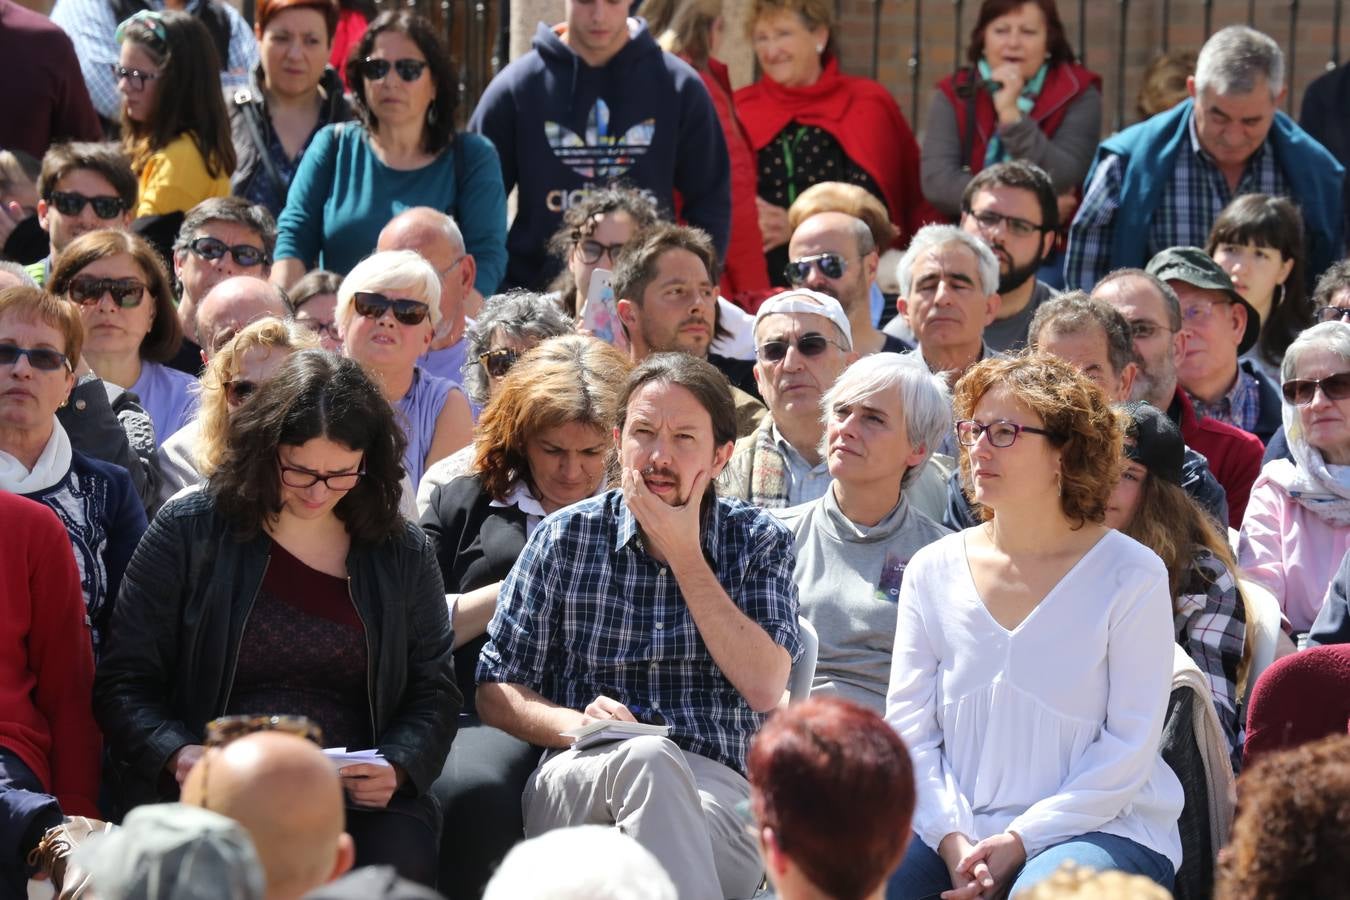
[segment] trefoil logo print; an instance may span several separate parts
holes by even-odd
[[[607,179],[621,176],[650,149],[655,131],[655,118],[649,118],[629,128],[620,136],[609,134],[610,112],[604,100],[598,98],[589,115],[584,136],[579,136],[565,126],[553,121],[545,121],[544,126],[547,139],[557,158],[579,175],[593,179]]]

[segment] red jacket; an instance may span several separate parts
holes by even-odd
[[[340,10],[337,26],[333,39],[329,62],[338,72],[344,87],[351,90],[346,80],[346,62],[351,50],[361,39],[368,25],[368,19],[357,10]]]
[[[1186,445],[1205,456],[1216,479],[1224,488],[1227,496],[1230,524],[1233,528],[1240,528],[1253,484],[1260,473],[1264,451],[1261,441],[1254,435],[1213,419],[1197,417],[1190,399],[1178,385],[1168,414],[1178,425]]]
[[[52,510],[33,501],[0,490],[0,522],[5,536],[0,541],[0,745],[18,755],[60,804],[65,814],[97,816],[102,736],[92,714],[93,653],[91,633],[69,535]]]
[[[1045,135],[1053,137],[1072,102],[1093,87],[1101,89],[1101,77],[1071,61],[1049,67],[1040,93],[1030,114]],[[988,140],[997,130],[997,116],[991,93],[980,89],[975,96],[975,133],[970,139],[970,155],[964,160],[973,174],[983,168]],[[972,80],[973,70],[967,67],[947,76],[937,85],[955,108],[958,132],[965,147],[968,118],[967,105],[969,101],[957,96],[958,87],[964,89]]]
[[[919,149],[908,124],[892,96],[882,85],[869,79],[841,74],[834,56],[826,56],[820,80],[808,87],[784,87],[767,76],[735,93],[737,111],[756,153],[772,142],[790,122],[824,129],[838,141],[846,155],[874,179],[885,195],[892,222],[900,231],[895,246],[904,247],[921,226],[944,219],[925,199],[920,186]]]

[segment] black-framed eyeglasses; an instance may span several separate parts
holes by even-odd
[[[304,489],[322,482],[327,489],[336,492],[343,492],[352,490],[366,473],[364,457],[356,471],[323,475],[304,469],[286,466],[277,458],[283,484],[291,488]]]
[[[520,357],[516,350],[505,348],[499,348],[480,354],[479,361],[484,367],[488,374],[494,377],[504,377]]]
[[[626,246],[626,242],[607,244],[591,239],[583,239],[577,244],[579,254],[583,262],[589,265],[597,264],[603,256],[608,258],[612,264],[615,260],[618,252]]]
[[[70,283],[68,290],[70,298],[79,305],[94,305],[100,302],[105,295],[110,295],[114,303],[121,308],[135,308],[143,302],[146,286],[140,281],[134,278],[100,278],[90,275],[77,275]]]
[[[392,61],[385,59],[367,57],[361,62],[360,70],[363,77],[371,81],[378,81],[384,79],[392,67],[404,82],[412,83],[418,80],[428,65],[428,61],[411,58],[405,58]]]
[[[219,260],[228,252],[237,265],[249,268],[260,266],[268,262],[268,256],[263,248],[248,244],[229,245],[215,237],[203,236],[190,241],[186,246],[196,255],[209,261]]]
[[[831,345],[847,352],[847,348],[818,333],[809,333],[799,337],[795,344],[797,351],[807,357],[815,357],[821,355]],[[779,362],[785,358],[791,342],[783,340],[770,340],[763,343],[755,350],[758,358],[767,362]]]
[[[987,434],[990,444],[996,448],[1006,448],[1011,446],[1022,433],[1031,433],[1053,439],[1054,434],[1047,430],[1035,427],[1021,425],[1003,420],[999,420],[988,424],[973,420],[959,420],[955,427],[957,439],[960,444],[967,447],[975,446],[982,434]]]
[[[328,322],[323,322],[315,318],[297,316],[295,321],[317,335],[325,335],[334,340],[341,340],[336,321]]]
[[[790,261],[785,267],[784,276],[792,285],[797,286],[804,284],[809,276],[812,268],[818,268],[823,276],[828,279],[839,279],[847,269],[847,262],[840,254],[830,253],[824,253],[805,257]]]
[[[1282,393],[1285,401],[1292,405],[1301,406],[1312,403],[1319,387],[1328,400],[1338,401],[1350,397],[1350,372],[1341,372],[1319,379],[1293,379],[1282,384]]]
[[[159,77],[159,73],[151,71],[144,71],[137,69],[124,67],[118,63],[109,63],[115,81],[119,82],[124,79],[138,92],[144,89],[146,82],[155,80]]]
[[[364,317],[377,320],[381,318],[385,312],[392,309],[395,320],[403,325],[414,326],[422,323],[429,314],[429,305],[423,302],[406,298],[390,298],[380,293],[359,291],[353,294],[353,304],[355,312]]]
[[[1010,233],[1016,236],[1024,237],[1042,233],[1048,230],[1046,226],[1017,217],[1004,215],[990,210],[975,211],[967,207],[963,210],[977,222],[981,229],[992,230],[1002,226]]]
[[[72,216],[80,214],[86,205],[92,205],[94,213],[99,219],[106,220],[115,219],[127,208],[119,196],[87,196],[77,192],[52,191],[48,199],[61,215]]]
[[[1318,307],[1315,312],[1315,317],[1318,322],[1341,321],[1350,321],[1350,307],[1343,307],[1331,305]]]
[[[25,348],[10,344],[0,344],[0,366],[8,367],[17,365],[19,357],[26,357],[31,367],[36,370],[47,372],[58,370],[63,367],[70,371],[74,371],[67,356],[61,352],[48,348]]]
[[[256,382],[243,379],[237,379],[221,383],[226,395],[227,404],[233,407],[241,405],[255,394],[259,386]]]

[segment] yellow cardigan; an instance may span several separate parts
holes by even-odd
[[[175,138],[171,143],[149,157],[139,175],[138,201],[134,217],[138,217],[188,211],[206,198],[228,196],[230,192],[230,180],[228,172],[214,177],[208,173],[205,163],[191,136],[185,133]]]

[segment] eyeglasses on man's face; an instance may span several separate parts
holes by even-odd
[[[784,276],[793,286],[802,286],[810,276],[812,268],[817,268],[825,278],[833,280],[841,278],[847,268],[847,262],[841,255],[833,253],[821,253],[792,260],[785,266]]]
[[[815,357],[824,353],[831,345],[847,352],[846,348],[818,333],[808,333],[796,339],[795,346],[799,353],[807,357]],[[788,350],[793,344],[786,340],[769,340],[760,345],[756,350],[758,358],[767,362],[779,362],[786,358]]]
[[[990,210],[976,211],[966,207],[965,212],[974,219],[982,230],[992,231],[1002,225],[1009,234],[1020,237],[1026,237],[1043,233],[1047,229],[1042,225],[1017,217],[1004,215]]]
[[[70,216],[79,215],[86,205],[92,205],[94,213],[99,219],[110,220],[120,216],[126,207],[119,196],[87,196],[78,192],[52,191],[47,199],[61,215]]]

